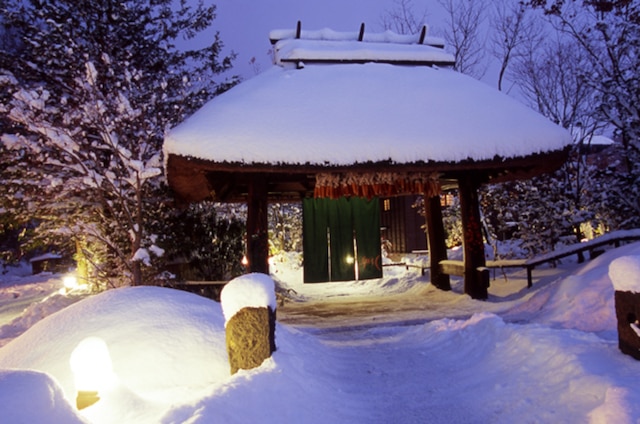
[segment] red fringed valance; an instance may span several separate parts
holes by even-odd
[[[409,194],[422,194],[428,197],[438,196],[442,191],[437,173],[421,173],[409,172],[387,173],[363,173],[348,172],[344,173],[321,173],[316,175],[316,181],[314,193],[314,197],[319,198],[360,197],[370,198],[375,197],[385,197]]]

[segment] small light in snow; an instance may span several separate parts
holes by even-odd
[[[112,388],[115,384],[115,376],[112,369],[112,363],[106,343],[101,338],[95,337],[88,337],[80,342],[71,354],[70,361],[70,365],[74,376],[77,392],[76,405],[79,410],[92,405],[100,400],[99,392]]]
[[[241,262],[241,264],[245,267],[247,267],[249,263],[247,258],[246,255],[243,255]]]
[[[69,274],[63,277],[63,284],[67,292],[75,289],[79,287],[78,282],[76,276],[72,274]]]

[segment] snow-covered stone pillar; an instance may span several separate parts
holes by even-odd
[[[226,285],[221,293],[221,302],[223,313],[225,317],[226,342],[231,371],[233,375],[239,370],[256,368],[276,350],[275,339],[276,304],[274,281],[266,274],[252,273],[235,278]]]
[[[613,284],[615,291],[615,304],[619,344],[619,349],[624,353],[640,361],[640,256],[623,256],[612,261],[609,267],[609,276]]]

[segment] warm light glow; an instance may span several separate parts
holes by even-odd
[[[115,376],[113,372],[111,358],[105,341],[97,337],[90,337],[81,341],[71,354],[70,360],[70,364],[75,380],[76,390],[79,392],[100,392],[112,388],[115,383]]]
[[[77,279],[75,275],[69,274],[65,276],[64,275],[63,282],[64,286],[67,290],[71,290],[75,289],[79,287]]]
[[[346,263],[351,264],[353,264],[355,261],[354,257],[353,257],[349,255],[349,256],[346,257]]]
[[[246,267],[248,264],[248,260],[246,256],[247,255],[244,255],[241,261],[241,264]]]

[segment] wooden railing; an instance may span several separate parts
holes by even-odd
[[[538,266],[545,263],[552,263],[567,256],[576,255],[579,263],[584,262],[585,258],[584,253],[589,251],[589,258],[592,259],[602,253],[601,247],[612,245],[619,247],[622,242],[630,242],[640,240],[640,229],[628,230],[615,231],[593,239],[588,241],[565,246],[557,250],[528,259],[496,260],[490,260],[486,262],[485,269],[526,268],[527,272],[527,286],[532,287],[532,271]],[[445,260],[439,262],[441,272],[451,275],[464,276],[464,262],[456,260]]]

